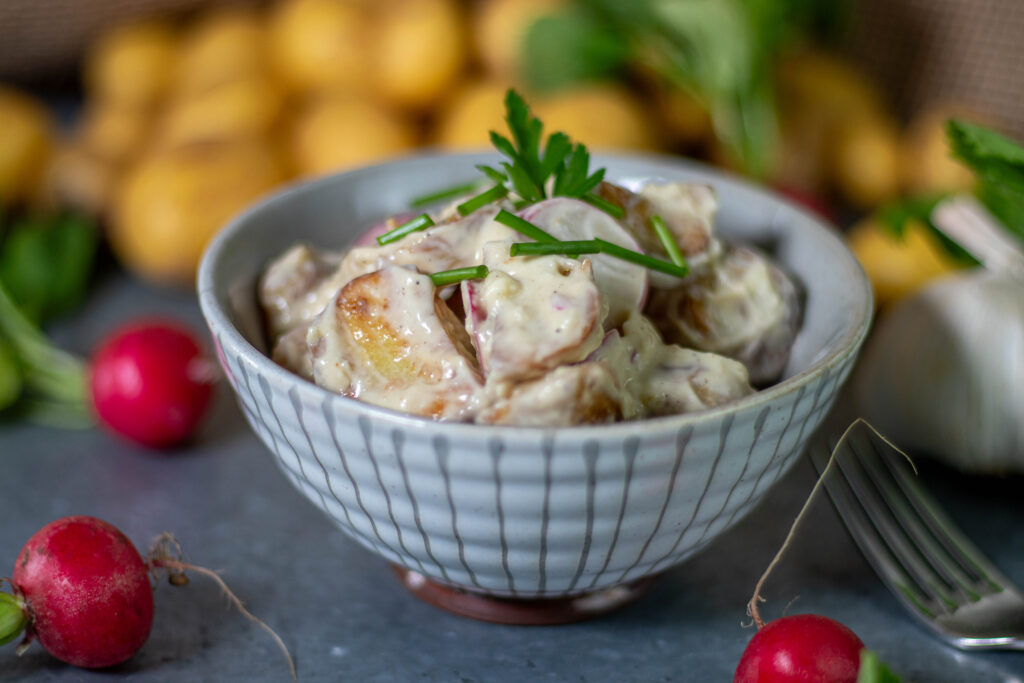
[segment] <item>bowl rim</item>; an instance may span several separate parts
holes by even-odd
[[[848,258],[854,278],[852,313],[860,318],[849,324],[809,366],[777,383],[716,407],[681,414],[606,423],[556,427],[500,425],[437,421],[364,402],[329,391],[281,367],[244,337],[221,306],[214,291],[215,269],[231,239],[244,229],[250,218],[287,195],[311,193],[351,178],[379,172],[385,167],[428,162],[448,163],[463,162],[469,168],[484,155],[480,151],[453,153],[429,149],[375,164],[311,179],[296,181],[280,186],[230,219],[204,249],[196,280],[200,308],[210,331],[221,344],[228,344],[270,381],[298,390],[308,399],[321,402],[328,400],[341,407],[396,426],[415,429],[442,429],[453,437],[478,438],[490,435],[505,438],[534,440],[557,432],[578,435],[594,431],[603,437],[635,435],[638,428],[654,428],[660,431],[674,431],[773,402],[805,386],[820,375],[840,365],[859,350],[870,329],[874,310],[874,300],[870,282],[859,262],[843,241],[835,225],[785,196],[751,180],[688,158],[662,153],[597,153],[592,158],[599,165],[610,163],[644,164],[652,167],[651,179],[658,177],[656,170],[683,170],[705,177],[709,184],[725,183],[753,193],[803,216],[813,228],[834,242]]]

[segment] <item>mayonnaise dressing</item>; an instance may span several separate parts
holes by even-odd
[[[600,345],[603,334],[601,323],[606,313],[605,304],[594,280],[591,262],[585,258],[577,260],[563,256],[510,257],[510,241],[487,243],[482,249],[482,262],[491,271],[484,280],[465,283],[463,290],[467,317],[490,388],[499,395],[507,393],[509,386],[515,382],[539,376],[561,365],[582,360]]]
[[[306,339],[312,354],[312,369],[315,382],[324,388],[377,405],[437,419],[467,420],[480,408],[482,380],[474,358],[467,352],[469,340],[459,339],[467,335],[446,304],[435,295],[435,288],[429,277],[407,267],[390,266],[354,279],[343,287],[332,302],[313,322]]]

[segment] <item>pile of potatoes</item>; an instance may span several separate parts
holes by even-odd
[[[266,6],[215,6],[191,17],[151,20],[113,27],[90,46],[83,63],[86,99],[74,128],[57,141],[43,107],[15,93],[0,90],[0,129],[9,130],[12,110],[24,129],[18,151],[0,140],[0,204],[35,200],[78,207],[102,218],[115,253],[129,269],[159,284],[191,284],[202,248],[229,217],[282,182],[380,161],[425,146],[456,150],[488,147],[488,130],[503,128],[503,96],[508,86],[520,87],[519,49],[527,27],[561,0],[277,0]],[[817,195],[836,193],[855,207],[868,208],[902,193],[964,184],[964,171],[947,162],[939,114],[901,130],[874,84],[844,60],[818,53],[801,53],[781,61],[779,71],[782,125],[780,161],[772,179],[777,185]],[[588,85],[557,93],[525,93],[549,130],[563,130],[592,148],[683,151],[717,158],[710,117],[693,98],[638,70],[629,82]]]

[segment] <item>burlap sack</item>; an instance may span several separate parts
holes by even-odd
[[[963,105],[989,118],[1019,139],[1024,139],[1024,0],[861,0],[857,3],[850,45],[853,53],[884,85],[900,111],[908,115],[925,107],[952,104]]]
[[[1024,139],[1024,0],[854,0],[850,49],[886,87],[898,108],[907,116],[930,104],[951,102],[972,107],[1004,125],[1010,133]],[[25,79],[70,69],[86,43],[106,27],[117,22],[154,13],[189,10],[216,0],[0,0],[0,79]]]
[[[210,0],[0,0],[0,79],[13,79],[27,81],[34,78],[49,77],[72,71],[85,45],[107,27],[127,20],[158,14],[184,12],[206,4],[210,4]]]

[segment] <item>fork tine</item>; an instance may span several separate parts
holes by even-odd
[[[957,602],[976,601],[982,597],[978,590],[989,592],[988,585],[980,586],[981,574],[976,573],[972,576],[967,573],[968,566],[953,555],[932,526],[920,516],[920,511],[910,498],[897,475],[898,470],[908,470],[901,456],[875,434],[867,434],[868,447],[862,452],[858,452],[860,460],[878,488],[896,520],[922,557],[953,591],[959,593]]]
[[[937,539],[941,541],[951,555],[963,566],[976,574],[989,590],[998,591],[1014,586],[956,526],[933,498],[923,487],[905,464],[890,456],[882,459],[889,468],[901,489]]]
[[[960,649],[1024,649],[1024,594],[1000,573],[956,527],[910,471],[899,450],[863,421],[858,421],[849,427],[835,454],[834,464],[841,476],[826,476],[822,480],[842,519],[871,565],[908,611],[943,640]],[[828,453],[811,450],[811,460],[821,474],[828,466]]]
[[[892,507],[887,503],[884,492],[878,488],[869,473],[862,459],[871,453],[872,449],[868,435],[860,429],[850,434],[845,450],[836,458],[839,469],[855,493],[861,507],[893,555],[937,609],[951,612],[956,609],[958,602],[951,596],[951,588],[924,558],[917,546],[895,519]]]
[[[864,555],[884,581],[907,607],[927,620],[933,619],[938,615],[932,600],[907,573],[883,539],[861,505],[854,490],[843,476],[826,477],[825,486],[837,509],[843,512],[841,518],[856,541],[865,550]],[[820,475],[826,469],[831,449],[812,449],[811,459]],[[838,462],[843,450],[848,447],[848,442],[836,457]]]

